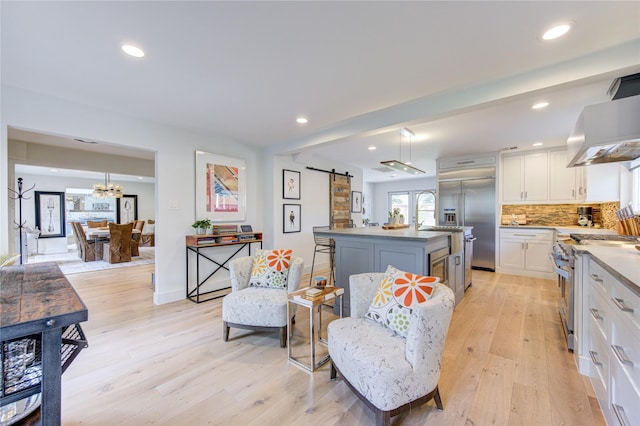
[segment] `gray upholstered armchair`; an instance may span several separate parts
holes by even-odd
[[[223,335],[224,342],[228,341],[230,327],[263,331],[280,331],[280,347],[286,347],[288,322],[287,315],[287,307],[288,293],[299,289],[304,265],[303,259],[299,257],[292,257],[289,266],[286,288],[253,287],[249,285],[254,257],[241,257],[229,262],[232,292],[225,296],[222,303]],[[292,315],[296,314],[294,309]]]
[[[335,320],[328,325],[328,343],[331,360],[331,379],[335,379],[338,372],[346,383],[368,407],[375,411],[377,425],[389,425],[391,417],[434,398],[438,409],[443,408],[438,389],[441,366],[442,354],[454,305],[454,294],[446,285],[436,284],[432,297],[413,309],[406,339],[379,323],[364,317],[385,274],[381,273],[368,273],[350,276],[351,317]]]

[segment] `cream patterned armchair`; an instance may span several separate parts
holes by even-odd
[[[299,289],[304,265],[303,259],[299,257],[291,257],[289,264],[286,286],[281,288],[254,286],[250,285],[254,257],[241,257],[229,262],[232,292],[224,297],[222,303],[223,335],[224,342],[228,341],[230,327],[263,331],[280,331],[280,347],[286,347],[287,335],[287,307],[288,293]],[[296,314],[294,309],[291,314]]]
[[[388,425],[392,416],[433,399],[438,409],[443,408],[438,389],[441,366],[442,354],[454,305],[454,293],[445,285],[437,283],[430,298],[413,309],[405,339],[392,330],[377,322],[365,317],[377,291],[379,285],[385,277],[385,273],[368,273],[350,276],[351,317],[335,320],[328,325],[328,343],[331,360],[331,380],[335,379],[338,372],[349,387],[375,413],[377,425]]]

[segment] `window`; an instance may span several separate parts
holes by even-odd
[[[640,167],[638,167],[633,170],[632,179],[632,188],[631,201],[633,210],[639,215],[640,209]]]
[[[394,208],[398,208],[405,219],[405,224],[415,224],[416,203],[418,195],[420,195],[418,209],[418,223],[422,226],[435,226],[435,190],[429,190],[432,192],[415,191],[390,192],[388,203],[389,207],[388,211],[392,212]]]

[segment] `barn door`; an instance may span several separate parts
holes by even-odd
[[[350,177],[348,176],[337,175],[332,173],[328,175],[330,180],[329,186],[330,190],[330,226],[333,228],[341,228],[348,224],[351,224],[351,217],[350,212],[351,206],[350,193]]]

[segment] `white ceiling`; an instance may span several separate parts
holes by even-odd
[[[640,1],[393,2],[180,2],[96,2],[35,2],[1,1],[2,84],[27,89],[133,116],[209,133],[225,135],[273,153],[300,153],[304,156],[319,155],[367,169],[378,168],[380,160],[408,159],[408,145],[399,159],[399,127],[407,126],[417,134],[410,153],[413,164],[433,174],[435,158],[494,151],[510,146],[528,148],[536,141],[552,146],[564,144],[575,119],[583,106],[608,100],[607,89],[614,77],[640,71]],[[564,37],[551,42],[541,41],[540,33],[559,22],[571,22],[572,30]],[[119,47],[126,41],[143,47],[147,56],[139,60],[122,54]],[[366,170],[365,181],[389,180],[391,173],[380,173]],[[551,103],[544,111],[531,111],[531,103],[544,99]],[[299,114],[307,117],[310,123],[301,126],[294,121]],[[379,148],[372,152],[365,149],[372,144]]]

